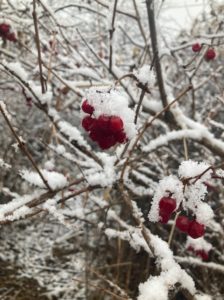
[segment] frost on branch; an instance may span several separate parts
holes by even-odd
[[[179,283],[192,294],[196,292],[194,283],[192,279],[174,260],[172,251],[169,248],[167,243],[161,240],[158,236],[150,235],[151,243],[154,249],[155,253],[158,260],[158,263],[161,267],[161,272],[159,276],[151,276],[146,282],[139,284],[139,293],[138,300],[168,300],[168,294],[169,290],[173,288],[176,283]]]
[[[117,157],[113,156],[109,156],[108,154],[104,153],[99,153],[99,157],[102,161],[103,163],[103,167],[96,165],[96,167],[91,169],[90,170],[85,172],[85,176],[87,181],[90,185],[98,185],[103,187],[107,187],[112,186],[116,179],[116,174],[114,168],[114,163]]]
[[[40,171],[44,177],[47,181],[52,190],[56,190],[65,187],[68,183],[67,179],[63,174],[53,171],[49,171],[42,169]],[[26,170],[22,170],[20,174],[22,178],[31,184],[40,188],[44,188],[46,187],[42,179],[38,173]]]
[[[155,83],[155,74],[154,72],[149,65],[144,65],[139,69],[133,72],[133,73],[136,77],[138,81],[144,85],[147,85],[149,87],[153,87]]]

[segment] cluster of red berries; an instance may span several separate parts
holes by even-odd
[[[199,257],[201,257],[202,260],[207,261],[209,258],[209,253],[203,249],[194,249],[194,247],[190,245],[187,249],[187,250],[192,252],[194,254]]]
[[[206,52],[204,56],[205,60],[208,61],[212,60],[216,57],[216,53],[214,49],[213,48],[209,48]],[[201,48],[202,50],[202,45],[198,43],[196,43],[192,45],[192,51],[195,52],[200,52]]]
[[[195,220],[189,220],[187,217],[183,216],[179,216],[176,221],[176,227],[183,232],[187,233],[189,236],[195,239],[200,237],[204,235],[205,230],[204,225],[199,223]],[[161,223],[162,223],[166,224],[169,220],[173,212],[175,211],[176,207],[176,200],[170,197],[164,197],[160,199],[159,206],[159,214]]]
[[[125,143],[128,139],[124,131],[124,125],[122,119],[118,116],[100,115],[97,119],[93,115],[94,111],[94,107],[90,104],[89,104],[88,100],[85,100],[82,105],[82,110],[90,116],[83,117],[82,123],[82,127],[89,133],[89,137],[94,141],[98,143],[99,147],[104,150],[108,149],[113,146],[117,143]]]
[[[188,235],[194,239],[198,238],[203,236],[205,232],[205,227],[204,225],[199,223],[195,220],[190,220],[185,216],[179,216],[176,221],[176,226],[179,230],[188,234]]]
[[[10,25],[5,23],[1,23],[0,26],[0,38],[1,36],[4,40],[8,40],[14,42],[16,42],[17,41],[16,36],[14,32],[13,33]]]

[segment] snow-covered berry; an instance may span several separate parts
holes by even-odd
[[[88,119],[85,114],[82,121],[82,125],[86,131],[90,131],[89,136],[93,141],[98,143],[99,147],[104,150],[108,149],[113,146],[117,144],[121,144],[126,142],[136,134],[136,127],[134,123],[134,113],[128,106],[128,99],[121,94],[116,90],[101,88],[103,89],[97,90],[91,88],[87,96],[83,101],[81,107],[83,112],[92,116]]]

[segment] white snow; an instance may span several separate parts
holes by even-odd
[[[63,174],[53,171],[49,171],[42,169],[40,169],[40,171],[45,179],[48,183],[50,187],[54,190],[56,190],[65,187],[68,183],[67,179]],[[31,184],[41,188],[46,188],[46,187],[42,179],[38,173],[36,172],[25,170],[24,170],[20,172],[21,177],[25,180]]]
[[[197,239],[192,239],[192,238],[188,236],[187,238],[186,245],[185,244],[186,249],[191,246],[193,249],[198,250],[203,250],[207,252],[208,252],[212,249],[212,245],[208,242],[202,237]]]
[[[140,82],[144,85],[147,85],[149,87],[153,87],[155,83],[155,74],[153,70],[151,69],[150,65],[143,65],[141,68],[133,72],[134,76],[135,75],[139,82]]]

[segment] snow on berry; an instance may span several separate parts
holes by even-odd
[[[195,52],[199,52],[201,50],[202,46],[200,43],[196,43],[192,45],[192,51]]]
[[[128,100],[125,95],[114,89],[103,88],[99,89],[91,88],[88,92],[85,99],[84,98],[81,105],[82,115],[82,126],[88,133],[89,131],[89,136],[93,141],[97,142],[101,149],[106,150],[113,146],[117,143],[124,143],[133,138],[136,134],[136,127],[134,123],[134,113],[128,106]]]
[[[209,253],[212,248],[212,245],[208,242],[202,237],[197,239],[193,239],[190,237],[188,237],[185,246],[187,250],[192,252],[194,254],[199,257],[203,260],[208,260],[209,256]]]
[[[169,175],[171,176],[166,177],[160,181],[155,192],[153,199],[151,208],[149,214],[149,220],[153,222],[158,222],[161,216],[162,216],[162,222],[166,220],[166,216],[167,217],[178,207],[180,203],[183,199],[183,185],[181,181],[175,176]],[[161,206],[160,202],[163,197],[168,197],[174,199],[175,199],[176,204],[176,208],[173,209],[171,213],[164,214],[161,210],[160,208]],[[170,197],[170,194],[172,194],[172,197]]]
[[[156,222],[167,223],[170,218],[173,211],[179,208],[181,202],[181,208],[188,213],[191,212],[194,221],[189,220],[183,216],[178,217],[176,224],[178,229],[189,234],[192,238],[197,238],[204,235],[205,227],[207,225],[211,222],[214,216],[214,212],[208,204],[204,202],[207,191],[207,187],[203,182],[208,181],[212,178],[213,171],[210,166],[203,162],[200,163],[189,160],[181,163],[178,172],[180,178],[171,175],[162,179],[159,183],[155,192],[149,214],[149,221]],[[176,200],[176,207],[171,211],[168,209],[163,209],[164,196]]]

